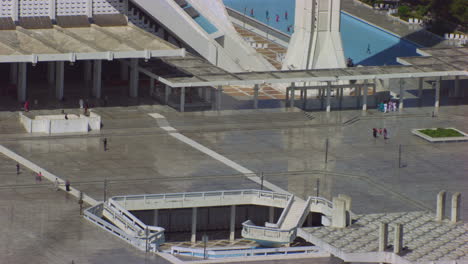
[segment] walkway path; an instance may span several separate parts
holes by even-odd
[[[443,39],[419,27],[413,28],[406,24],[387,15],[386,12],[374,10],[356,0],[346,0],[342,2],[342,10],[354,16],[356,16],[368,22],[384,29],[419,45],[426,47],[441,47],[448,46]]]

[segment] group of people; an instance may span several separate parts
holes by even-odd
[[[255,15],[254,8],[251,8],[250,11],[250,15],[251,17],[255,17]],[[270,17],[269,10],[266,10],[265,12],[265,16],[268,21]],[[288,13],[286,10],[284,13],[284,19],[287,20],[288,20]],[[280,15],[278,14],[276,14],[276,22],[279,22],[280,20]],[[244,12],[248,11],[247,10],[247,7],[245,7]]]
[[[397,102],[389,100],[387,101],[385,101],[378,104],[378,110],[384,113],[397,111],[398,109]]]
[[[378,128],[373,128],[372,130],[373,136],[375,139],[379,137],[379,135],[382,136],[383,134],[384,139],[387,140],[388,138],[388,132],[386,128],[381,129],[383,128],[376,129]]]

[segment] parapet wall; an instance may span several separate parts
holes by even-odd
[[[86,132],[93,130],[100,130],[101,124],[101,117],[91,111],[89,116],[81,115],[69,115],[69,119],[65,119],[65,115],[42,115],[31,118],[21,112],[19,117],[21,122],[28,133],[48,133],[46,134],[63,133]]]

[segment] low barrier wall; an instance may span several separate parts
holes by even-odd
[[[27,116],[22,113],[19,113],[20,122],[28,133],[49,133],[47,134],[62,133],[87,132],[91,130],[100,130],[101,124],[101,117],[91,111],[89,116],[81,115],[69,115],[69,119],[65,119],[65,115],[45,115],[37,116],[34,119]]]

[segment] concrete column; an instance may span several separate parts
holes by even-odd
[[[275,207],[269,207],[269,221],[267,222],[272,223],[274,222],[274,218],[275,214],[274,216],[275,211]]]
[[[368,80],[364,80],[363,95],[363,101],[362,110],[365,111],[367,110],[367,103],[368,87]]]
[[[360,101],[361,95],[361,87],[358,83],[355,89],[356,105],[357,108],[359,109],[361,105],[361,99]]]
[[[86,83],[90,81],[91,81],[92,75],[92,66],[91,61],[87,60],[85,60],[84,63],[84,79]]]
[[[55,93],[56,97],[58,100],[62,100],[64,95],[64,61],[57,61],[56,64],[56,69],[55,88]]]
[[[374,79],[373,91],[372,96],[373,94],[375,98],[376,90],[379,79],[377,77],[375,78]]]
[[[339,94],[339,109],[342,109],[343,96],[344,92],[344,88],[340,88],[339,90],[338,88]]]
[[[155,82],[154,78],[150,77],[150,88],[149,95],[152,96],[153,96],[155,86]]]
[[[290,108],[293,108],[295,103],[294,104],[295,90],[295,83],[293,83],[295,82],[291,83],[291,90],[290,88],[291,92],[289,100],[290,98]]]
[[[217,102],[216,110],[220,111],[221,109],[221,105],[222,95],[223,89],[221,85],[219,86],[218,87],[217,91],[216,95],[217,93],[216,104]]]
[[[157,209],[154,210],[153,219],[153,226],[158,226],[159,222],[159,210]]]
[[[254,109],[258,109],[258,101],[259,85],[257,84],[255,84],[254,89]]]
[[[400,254],[402,250],[403,246],[403,225],[401,224],[395,224],[394,229],[394,245],[393,252],[396,254]]]
[[[11,15],[13,20],[15,24],[18,24],[19,20],[19,6],[20,8],[19,0],[13,0],[11,1],[12,5],[12,15]]]
[[[126,61],[122,60],[120,62],[120,74],[121,80],[123,80],[127,81],[129,78],[129,66],[123,62],[125,62]]]
[[[419,103],[418,101],[419,106],[422,106],[422,102],[423,98],[422,99],[423,93],[423,79],[424,79],[423,77],[419,77],[418,80],[418,99]]]
[[[404,107],[404,86],[403,79],[400,79],[400,93],[399,91],[400,97],[399,110],[400,112],[403,111]]]
[[[11,63],[10,66],[10,83],[13,84],[17,84],[18,82],[18,63]]]
[[[231,206],[230,224],[230,236],[229,238],[231,241],[235,239],[235,228],[236,210],[236,206],[234,205]]]
[[[48,62],[47,65],[47,80],[49,84],[53,84],[55,79],[55,63],[53,62]]]
[[[216,90],[214,87],[211,87],[210,92],[210,99],[213,112],[214,111],[215,111],[217,107]]]
[[[346,226],[346,203],[343,199],[336,197],[333,198],[332,220],[332,227],[341,228],[347,227]]]
[[[455,76],[454,85],[454,96],[457,97],[461,97],[460,90],[460,81],[459,76]]]
[[[138,86],[139,80],[138,63],[138,59],[131,59],[130,62],[130,89],[129,93],[130,97],[134,98],[138,97]]]
[[[322,89],[319,89],[319,93],[320,101],[321,104],[320,109],[323,109],[324,107],[324,89],[320,88]]]
[[[446,191],[440,191],[437,196],[437,200],[436,215],[436,221],[442,221],[444,218],[445,209]]]
[[[300,100],[302,101],[303,100],[304,90],[305,89],[301,89],[300,92]]]
[[[202,87],[202,93],[201,98],[202,96],[203,100],[207,101],[207,87]]]
[[[102,84],[102,61],[100,60],[94,60],[93,65],[94,63],[93,70],[93,78],[92,95],[96,98],[101,98]]]
[[[379,228],[379,250],[380,252],[385,251],[388,245],[388,223],[380,223]]]
[[[165,85],[165,89],[164,102],[167,106],[169,102],[169,97],[171,90],[169,86],[167,85]]]
[[[436,109],[436,111],[439,107],[440,96],[440,92],[442,77],[438,77],[436,80],[435,91],[435,102],[434,106]]]
[[[180,90],[180,112],[184,112],[185,108],[185,87],[181,87]]]
[[[91,0],[86,0],[87,4],[86,5],[86,17],[87,15],[88,19],[92,19],[93,13],[93,5],[92,7],[93,1]]]
[[[18,101],[22,102],[26,101],[27,93],[27,64],[23,62],[22,63],[18,63],[17,90]]]
[[[330,112],[331,110],[331,82],[327,82],[326,99],[326,112]]]
[[[56,21],[56,0],[49,0],[49,16],[51,20],[55,23]]]
[[[460,211],[461,195],[459,192],[452,194],[451,209],[451,222],[453,223],[457,223],[460,219]]]
[[[196,236],[197,218],[197,208],[195,207],[193,208],[192,209],[192,223],[191,238],[191,242],[194,243],[196,242]]]
[[[306,110],[307,108],[307,89],[304,89],[303,98],[303,109]]]

